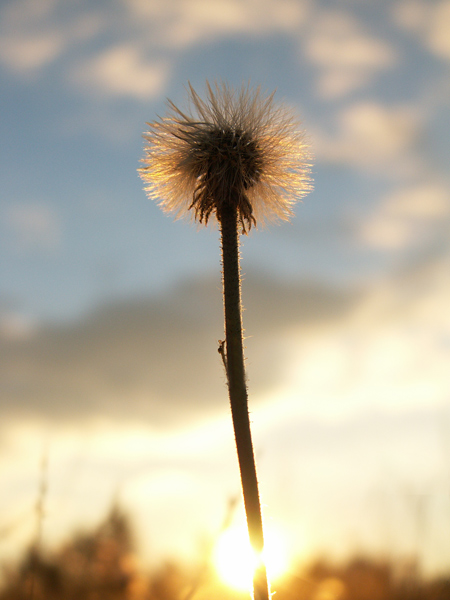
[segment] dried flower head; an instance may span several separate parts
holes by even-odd
[[[149,131],[143,136],[146,140],[144,166],[139,171],[148,196],[157,200],[163,210],[183,216],[192,209],[195,219],[206,225],[211,216],[220,222],[222,208],[227,204],[235,206],[242,231],[246,232],[259,221],[290,218],[293,204],[311,189],[310,168],[310,156],[303,132],[299,130],[296,120],[286,107],[274,107],[272,94],[264,98],[259,87],[254,90],[244,85],[238,93],[224,83],[215,85],[214,91],[207,81],[207,100],[202,100],[189,83],[189,109],[184,113],[170,101],[167,117],[149,124]]]

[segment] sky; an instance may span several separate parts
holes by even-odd
[[[77,529],[94,526],[116,501],[134,518],[138,548],[145,564],[165,556],[193,557],[201,540],[218,532],[229,500],[240,490],[224,374],[216,346],[223,335],[219,231],[168,217],[145,196],[138,175],[146,123],[164,115],[167,98],[184,107],[188,82],[202,95],[207,80],[259,86],[298,114],[314,153],[314,191],[296,205],[293,221],[250,232],[242,241],[243,295],[250,407],[265,520],[285,534],[292,555],[304,560],[322,551],[338,557],[361,551],[400,559],[417,554],[424,573],[448,570],[450,522],[450,243],[450,0],[365,0],[108,0],[72,2],[65,0],[9,0],[0,4],[1,158],[0,253],[0,559],[16,557],[35,535],[38,488],[46,480],[42,544],[53,549]]]

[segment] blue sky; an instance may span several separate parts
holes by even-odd
[[[144,198],[135,170],[142,153],[141,134],[147,121],[163,113],[165,96],[182,105],[188,79],[201,91],[206,79],[223,79],[237,86],[248,80],[270,91],[277,88],[277,97],[293,106],[313,139],[316,156],[314,194],[298,209],[295,224],[250,238],[245,256],[257,267],[277,272],[281,268],[294,276],[357,277],[404,258],[415,245],[414,226],[424,238],[426,224],[411,223],[411,214],[384,215],[382,201],[412,189],[434,194],[437,205],[446,189],[448,106],[448,50],[440,12],[446,17],[445,4],[380,2],[376,8],[365,2],[318,4],[296,2],[255,4],[169,2],[163,6],[152,2],[77,4],[67,2],[7,3],[2,8],[2,126],[4,175],[2,209],[2,297],[32,319],[68,318],[88,310],[103,279],[120,294],[151,292],[177,280],[181,273],[202,272],[216,268],[215,238],[205,232],[194,237],[188,228],[168,223]],[[296,260],[273,260],[289,235]],[[405,241],[389,239],[389,226],[394,239],[402,226]],[[427,215],[427,222],[439,220],[441,215]],[[375,239],[382,227],[384,238]]]
[[[18,510],[29,516],[30,524],[0,544],[4,554],[28,540],[43,438],[49,445],[49,509],[45,534],[50,545],[77,524],[95,522],[120,487],[126,504],[154,533],[160,552],[187,552],[202,531],[213,531],[237,482],[224,381],[214,344],[222,336],[218,232],[171,220],[146,198],[136,171],[142,156],[144,123],[164,114],[166,97],[182,107],[188,80],[202,93],[206,79],[259,85],[293,108],[310,138],[315,156],[313,192],[297,205],[294,221],[255,232],[243,240],[244,298],[250,384],[256,435],[264,449],[260,477],[274,519],[284,521],[310,550],[361,547],[383,551],[379,528],[370,528],[366,498],[380,493],[393,515],[404,504],[405,489],[429,496],[430,551],[424,562],[435,569],[442,555],[438,531],[450,530],[443,506],[448,466],[447,438],[450,343],[449,299],[450,151],[450,1],[415,0],[318,2],[303,0],[121,0],[90,2],[14,0],[0,5],[0,39],[2,196],[0,200],[0,330],[3,448],[0,476],[10,492],[1,503],[2,519],[14,521]],[[172,515],[179,510],[181,494],[191,525],[175,527]],[[395,553],[412,551],[400,541],[414,537],[404,509],[406,536],[398,534]],[[156,491],[161,505],[146,513],[144,497]],[[282,484],[290,490],[291,500],[276,491]],[[337,498],[333,507],[323,499]]]

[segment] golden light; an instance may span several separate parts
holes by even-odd
[[[231,527],[221,534],[215,547],[214,558],[215,567],[222,581],[232,588],[239,590],[246,590],[251,589],[254,570],[257,564],[257,558],[250,545],[246,528],[242,527]],[[282,575],[288,568],[287,552],[283,537],[277,529],[269,528],[265,533],[265,545],[264,554],[269,580],[273,581]]]

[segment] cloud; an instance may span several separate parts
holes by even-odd
[[[450,216],[450,198],[448,190],[444,187],[431,183],[400,190],[386,197],[380,205],[361,228],[359,238],[362,242],[370,246],[381,249],[401,249],[422,242],[427,236],[431,235],[436,225]]]
[[[124,9],[129,29],[133,31],[133,36],[119,36],[109,48],[98,53],[91,52],[89,57],[77,62],[70,75],[71,81],[97,93],[121,96],[125,95],[141,99],[151,98],[162,93],[166,84],[174,58],[172,53],[188,47],[237,35],[265,35],[271,33],[295,31],[305,18],[305,3],[291,0],[265,0],[257,3],[253,0],[218,0],[211,2],[204,0],[169,0],[165,2],[145,2],[135,0],[124,4]],[[164,59],[148,58],[164,54]]]
[[[61,241],[61,236],[62,230],[60,220],[53,208],[46,204],[40,203],[18,203],[12,205],[5,209],[2,216],[2,220],[8,232],[8,237],[11,241],[11,245],[15,250],[20,252],[39,251],[51,251],[58,247]]]
[[[288,354],[281,386],[276,396],[278,400],[277,409],[287,415],[336,421],[371,411],[401,413],[433,406],[437,408],[448,405],[450,342],[450,321],[447,308],[450,300],[450,284],[447,259],[434,259],[398,270],[391,276],[377,282],[369,289],[346,318],[316,332],[315,336],[305,340],[300,329],[292,332],[291,350]]]
[[[9,4],[0,9],[0,59],[3,65],[17,75],[24,76],[40,74],[45,68],[60,58],[69,47],[77,43],[84,43],[98,33],[100,26],[100,21],[96,13],[73,15],[66,19],[57,17],[62,4],[56,0],[44,0],[37,2],[30,0],[20,0]]]
[[[179,48],[234,35],[258,35],[282,32],[293,32],[304,22],[308,9],[308,2],[295,0],[216,0],[212,2],[205,0],[169,0],[165,2],[155,2],[149,3],[144,0],[133,0],[127,4],[133,20],[139,19],[151,24],[159,44],[166,47]]]
[[[43,450],[43,438],[52,440],[48,447],[51,514],[46,522],[47,544],[72,528],[97,520],[116,492],[135,513],[149,557],[173,554],[182,544],[190,555],[199,531],[217,530],[226,498],[240,490],[229,414],[210,419],[212,412],[228,411],[223,373],[215,350],[218,330],[222,331],[219,283],[216,279],[187,283],[163,297],[105,306],[76,324],[41,327],[32,338],[0,341],[0,359],[2,446],[0,469],[4,489],[3,512],[9,522],[29,520],[28,536],[32,536],[30,502],[39,486],[39,459]],[[375,285],[363,294],[346,294],[312,284],[285,285],[269,280],[246,278],[244,287],[246,328],[248,349],[253,431],[264,500],[268,510],[301,536],[305,520],[296,520],[300,504],[307,521],[320,524],[319,530],[307,535],[309,547],[321,549],[333,539],[345,540],[355,521],[353,509],[384,481],[388,464],[389,485],[399,490],[407,482],[425,487],[442,475],[442,461],[436,445],[436,423],[448,398],[450,337],[448,264],[443,260],[406,271]],[[338,506],[351,507],[336,514],[336,502],[328,503],[335,490],[339,490]],[[262,371],[271,371],[277,385],[269,387]],[[372,522],[365,513],[359,517],[362,523]],[[259,393],[266,402],[253,402]]]
[[[319,131],[314,132],[315,148],[317,156],[322,159],[335,163],[348,164],[376,171],[383,170],[387,174],[394,171],[397,175],[414,172],[418,167],[414,151],[420,128],[420,118],[416,110],[404,105],[387,106],[374,102],[359,102],[347,106],[338,113],[336,131],[334,135],[326,134]]]
[[[391,159],[405,150],[414,138],[415,126],[414,115],[405,107],[387,108],[375,103],[368,102],[353,105],[341,113],[340,119],[342,130],[347,133],[349,144],[354,147],[354,152],[368,161],[378,161],[382,158]]]
[[[426,19],[427,19],[429,11],[430,3],[422,0],[403,0],[395,3],[392,7],[392,14],[395,22],[400,26],[406,30],[413,31],[419,30]]]
[[[429,48],[438,56],[445,59],[450,60],[450,0],[444,0],[436,5],[431,15],[429,27],[426,35]]]
[[[111,47],[94,58],[90,58],[78,64],[72,71],[71,80],[77,85],[102,94],[117,96],[129,96],[141,99],[146,99],[159,95],[164,88],[169,70],[167,62],[158,62],[146,59],[137,47],[127,44]]]
[[[56,32],[50,32],[46,34],[18,37],[17,36],[3,37],[0,41],[0,59],[3,65],[16,72],[24,74],[28,74],[39,70],[51,63],[59,56],[64,46],[62,36]]]
[[[439,58],[446,60],[450,59],[450,0],[443,0],[439,2],[427,2],[416,0],[405,0],[394,5],[393,12],[394,21],[402,28],[418,36],[426,48]]]
[[[78,418],[144,418],[155,424],[171,425],[213,414],[227,409],[227,396],[223,370],[217,350],[218,340],[223,334],[221,295],[219,281],[209,280],[185,285],[158,300],[138,300],[102,307],[82,321],[64,326],[41,326],[33,336],[25,338],[4,337],[0,342],[0,373],[3,415],[23,417],[27,416],[67,420]],[[245,282],[245,321],[247,335],[254,334],[246,342],[251,369],[250,382],[254,393],[269,390],[278,378],[283,358],[279,343],[280,336],[295,323],[303,323],[305,333],[318,325],[341,318],[355,302],[355,296],[311,284],[288,286],[267,281],[248,278]]]
[[[95,8],[82,6],[76,10],[60,0],[43,0],[42,5],[28,0],[22,0],[0,11],[0,21],[4,36],[0,45],[3,64],[18,75],[43,73],[44,68],[64,55],[67,63],[61,71],[70,80],[98,93],[146,99],[162,92],[168,73],[168,66],[173,59],[170,53],[184,48],[233,36],[262,35],[273,33],[292,33],[303,23],[307,12],[308,0],[216,0],[212,2],[205,0],[174,0],[145,2],[140,0],[105,2],[98,3]],[[109,36],[109,47],[105,49],[102,40],[106,32]]]
[[[252,404],[256,409],[270,405],[279,418],[306,418],[335,419],[370,410],[405,410],[443,401],[448,388],[448,353],[450,349],[450,323],[447,317],[450,294],[445,264],[429,263],[365,289],[344,291],[311,283],[285,284],[268,279],[246,278],[244,288],[247,361]],[[42,325],[26,336],[4,335],[0,340],[1,415],[3,422],[40,419],[44,422],[70,424],[103,420],[113,423],[138,422],[148,423],[158,431],[187,427],[219,417],[228,411],[226,383],[217,347],[223,331],[220,285],[216,278],[183,284],[158,299],[138,299],[101,307],[80,321],[65,325]],[[397,210],[401,211],[403,201],[399,195]]]
[[[391,68],[398,62],[397,53],[391,44],[384,40],[376,38],[365,32],[361,24],[352,16],[342,12],[324,12],[308,30],[304,44],[305,55],[318,70],[317,92],[320,97],[330,99],[343,96],[370,83],[378,72]]]

